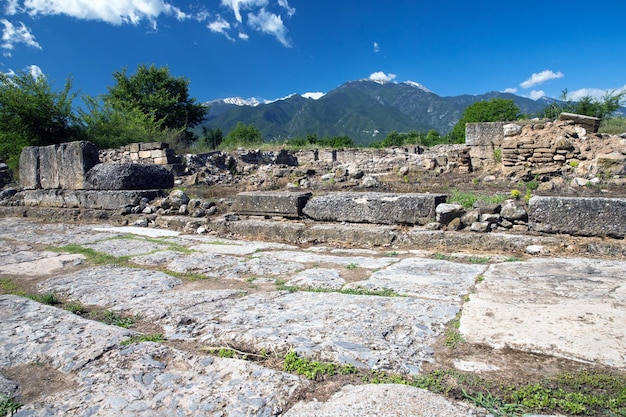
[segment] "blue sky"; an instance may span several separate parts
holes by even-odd
[[[327,92],[347,81],[372,77],[393,82],[415,81],[442,96],[507,91],[535,99],[543,95],[557,98],[566,87],[573,99],[588,94],[600,98],[606,91],[626,89],[626,4],[623,0],[587,2],[581,1],[460,1],[222,0],[1,0],[0,29],[3,33],[0,48],[0,71],[8,73],[30,69],[43,72],[58,90],[70,75],[75,90],[91,95],[103,94],[113,82],[112,73],[126,67],[133,74],[139,64],[167,65],[173,75],[190,79],[190,93],[200,101],[233,96],[275,99],[294,93]]]

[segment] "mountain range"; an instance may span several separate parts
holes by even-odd
[[[433,129],[442,134],[448,133],[460,118],[465,108],[473,103],[497,98],[512,99],[524,114],[535,114],[556,100],[547,98],[534,100],[507,93],[493,92],[480,95],[464,95],[449,97],[441,97],[420,84],[410,81],[401,83],[385,82],[366,79],[347,82],[320,97],[314,94],[294,95],[270,102],[262,103],[257,99],[248,100],[233,98],[215,100],[205,103],[211,108],[202,126],[208,128],[219,128],[226,134],[239,122],[256,127],[261,131],[265,140],[297,138],[315,134],[319,137],[349,136],[356,144],[363,145],[382,140],[392,131],[405,132],[412,130],[423,132]]]

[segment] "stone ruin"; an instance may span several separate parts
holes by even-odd
[[[622,238],[626,235],[626,200],[618,198],[590,198],[533,196],[528,202],[512,198],[500,204],[481,204],[468,210],[457,204],[448,204],[446,194],[381,192],[381,175],[408,176],[412,171],[435,174],[479,172],[495,174],[515,181],[519,179],[572,177],[572,186],[592,181],[596,175],[623,185],[626,172],[626,137],[596,134],[597,120],[564,113],[560,121],[524,121],[517,123],[492,123],[468,124],[466,145],[441,145],[428,148],[365,149],[281,151],[240,150],[228,153],[220,151],[179,157],[164,143],[135,143],[116,150],[99,151],[90,142],[76,142],[40,147],[25,147],[21,157],[20,177],[24,190],[14,195],[4,195],[4,206],[29,206],[109,210],[123,216],[140,215],[141,219],[123,220],[141,226],[156,225],[185,229],[189,231],[234,230],[233,221],[243,218],[281,218],[311,222],[417,226],[432,230],[487,232],[535,232]],[[218,202],[189,198],[177,189],[165,198],[161,190],[171,188],[175,185],[233,185],[246,191]],[[339,184],[343,191],[314,195],[306,189],[316,190],[331,182]],[[224,214],[223,222],[211,222],[210,217],[219,213]],[[175,181],[173,173],[182,171]]]

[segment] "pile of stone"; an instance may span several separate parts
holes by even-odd
[[[145,197],[130,204],[124,205],[120,210],[120,215],[142,214],[142,218],[135,221],[132,225],[139,226],[147,226],[154,225],[158,216],[190,216],[197,219],[205,218],[215,216],[219,210],[216,202],[199,199],[191,199],[187,194],[180,190],[173,190],[168,196],[151,200]]]
[[[524,205],[521,201],[514,199],[509,199],[500,204],[484,204],[476,203],[472,209],[466,210],[461,204],[439,204],[436,208],[436,223],[432,224],[430,228],[437,228],[444,227],[448,230],[460,230],[466,228],[475,232],[489,232],[498,230],[507,231],[524,232],[528,230],[528,214]]]

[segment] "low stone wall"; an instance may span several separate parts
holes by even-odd
[[[23,206],[30,207],[80,208],[85,209],[120,210],[120,208],[130,204],[140,204],[141,200],[150,201],[163,196],[159,190],[146,190],[136,191],[126,190],[110,191],[100,190],[96,191],[84,190],[56,190],[25,190],[17,194],[16,197]]]
[[[485,123],[466,123],[466,144],[470,147],[469,152],[469,156],[471,160],[471,164],[474,169],[481,169],[486,170],[493,169],[498,163],[495,150],[501,146],[504,138],[503,127],[506,123],[504,122],[489,122]]]
[[[170,148],[168,143],[160,142],[153,142],[149,143],[132,143],[116,149],[100,150],[100,157],[103,162],[114,163],[137,163],[162,165],[181,164],[181,158],[177,156],[174,150]]]

